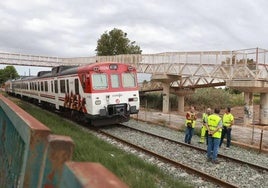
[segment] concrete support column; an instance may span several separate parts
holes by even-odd
[[[169,113],[169,103],[170,89],[170,85],[165,83],[162,83],[163,89],[163,101],[162,112],[165,113]]]
[[[248,92],[244,92],[244,100],[246,104],[245,103],[244,112],[244,125],[248,125],[253,123],[253,117],[254,113],[253,108],[253,93]]]
[[[268,125],[268,93],[261,93],[260,96],[260,124],[264,125]]]
[[[183,96],[179,95],[178,98],[178,111],[180,112],[184,112],[184,107],[185,101],[184,103],[185,96]]]

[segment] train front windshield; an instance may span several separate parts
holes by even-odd
[[[111,88],[118,88],[122,85],[123,88],[131,88],[136,87],[136,79],[135,74],[131,73],[123,73],[121,78],[122,80],[122,84],[120,84],[120,77],[118,74],[114,74],[110,75],[111,84]],[[93,74],[92,77],[92,81],[93,89],[98,90],[108,89],[108,79],[106,74]]]
[[[136,85],[135,79],[135,75],[131,73],[123,73],[122,76],[122,83],[124,88],[128,88],[135,87]]]
[[[92,75],[93,85],[93,89],[99,90],[106,89],[108,88],[108,84],[107,75],[105,74],[94,74]]]

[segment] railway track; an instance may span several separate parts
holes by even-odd
[[[135,137],[136,134],[142,135],[146,138],[154,140],[153,142],[160,143],[164,143],[164,147],[169,147],[169,145],[175,145],[175,147],[182,147],[181,150],[188,150],[188,153],[192,153],[197,152],[201,153],[204,157],[206,150],[198,147],[180,142],[158,135],[153,134],[139,129],[135,129],[131,127],[127,127],[123,125],[109,129],[100,129],[99,132],[107,136],[125,144],[149,155],[153,156],[166,163],[174,166],[174,167],[183,169],[190,174],[194,174],[202,178],[219,186],[224,187],[243,187],[235,183],[230,180],[232,178],[222,178],[218,175],[212,176],[213,170],[212,164],[208,164],[208,167],[203,169],[199,169],[192,165],[193,161],[188,162],[187,164],[184,162],[180,162],[176,159],[168,157],[164,155],[160,154],[156,151],[146,148],[147,146],[140,145],[128,139],[123,138],[124,132],[130,131],[132,135],[131,137]],[[241,168],[242,172],[244,167],[246,169],[252,169],[253,175],[256,171],[261,174],[268,172],[267,168],[247,162],[234,158],[223,155],[219,155],[221,160],[221,164],[224,163],[234,164],[234,167]],[[114,134],[114,129],[122,129],[116,132],[121,133],[118,135]],[[218,168],[222,167],[219,164],[217,167]],[[177,158],[181,156],[176,156]]]
[[[221,178],[221,174],[217,174],[216,176],[211,176],[213,169],[212,164],[208,165],[205,169],[199,169],[191,165],[184,162],[180,162],[176,159],[168,157],[157,152],[146,148],[135,143],[131,141],[128,141],[122,137],[106,132],[114,129],[107,129],[102,130],[98,129],[97,131],[107,136],[129,145],[134,148],[155,157],[164,162],[164,165],[168,164],[172,165],[177,168],[183,169],[190,174],[195,174],[198,178],[201,177],[205,180],[219,186],[224,187],[254,187],[247,183],[251,186],[244,186],[231,181],[225,178]],[[123,127],[121,124],[118,128],[126,130],[129,132],[130,129],[133,132],[138,132],[146,137],[150,136],[149,140],[158,139],[160,140],[153,142],[161,143],[165,143],[164,147],[171,145],[176,145],[177,148],[180,144],[181,150],[179,151],[184,151],[188,147],[188,153],[192,154],[196,150],[202,153],[202,156],[205,156],[204,152],[205,150],[201,148],[196,147],[180,142],[175,141],[171,139],[160,136],[159,135],[155,136],[154,134],[140,130],[135,130],[130,127]],[[244,171],[242,166],[251,166],[250,168],[258,169],[252,172],[253,175],[258,173],[262,175],[257,175],[257,177],[261,176],[267,172],[267,168],[264,168],[260,166],[248,163],[241,162],[235,162],[241,165],[237,168],[241,168],[242,173]],[[228,163],[239,159],[227,158],[225,163]],[[121,136],[123,135],[122,131],[119,131]],[[181,157],[179,154],[176,158]],[[219,168],[218,164],[215,168]],[[194,162],[198,159],[193,159]],[[79,122],[80,125],[84,123]],[[136,137],[135,135],[132,137]],[[168,151],[165,153],[169,153]]]
[[[187,144],[183,142],[178,141],[171,139],[155,134],[145,131],[131,127],[121,124],[120,125],[120,126],[136,131],[155,137],[165,140],[167,140],[176,144],[182,145],[205,153],[207,152],[207,150],[193,145]],[[247,165],[252,168],[254,168],[259,171],[267,171],[268,173],[268,168],[263,166],[257,165],[256,164],[245,161],[232,157],[226,156],[228,155],[218,154],[218,157],[227,161],[232,161],[238,163],[242,165]]]

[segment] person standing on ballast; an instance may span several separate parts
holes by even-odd
[[[231,113],[231,108],[229,107],[228,106],[225,110],[225,112],[223,116],[223,127],[221,139],[220,146],[220,148],[222,144],[226,134],[227,140],[226,145],[226,149],[229,149],[231,144],[231,136],[232,126],[234,123],[234,117]]]

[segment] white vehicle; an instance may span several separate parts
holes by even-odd
[[[139,95],[136,69],[129,65],[121,63],[113,63],[105,62],[103,63],[98,63],[82,66],[61,66],[52,68],[52,71],[40,71],[36,77],[27,77],[20,79],[6,82],[6,92],[20,97],[29,99],[45,107],[51,107],[63,112],[70,112],[73,118],[86,118],[90,124],[95,126],[106,125],[128,121],[130,117],[130,114],[137,114],[139,110]]]

